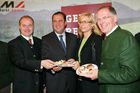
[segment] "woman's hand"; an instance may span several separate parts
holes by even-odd
[[[78,61],[74,61],[71,66],[74,70],[77,70],[78,67],[80,67],[80,65]]]
[[[89,79],[94,80],[98,78],[98,69],[93,69],[95,70],[92,70],[88,72],[86,72],[86,76],[84,77],[89,78],[91,78]]]

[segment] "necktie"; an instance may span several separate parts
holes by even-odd
[[[32,43],[32,39],[29,38],[29,44],[32,45],[34,45]]]
[[[103,33],[102,36],[105,41],[107,37],[105,33]]]
[[[63,48],[66,54],[66,49],[63,39],[63,35],[59,35],[60,41]]]

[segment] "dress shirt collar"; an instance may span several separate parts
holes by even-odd
[[[30,38],[32,40],[32,44],[34,44],[33,38],[32,34],[30,37],[24,36],[22,33],[21,36],[27,40],[28,42]]]
[[[110,32],[105,35],[108,36],[113,32],[115,31],[115,30],[118,26],[117,24]]]
[[[63,35],[63,40],[66,46],[66,33],[64,32],[61,34],[59,34],[54,31],[60,41],[59,35]]]

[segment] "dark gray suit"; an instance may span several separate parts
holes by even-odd
[[[55,33],[56,32],[52,32],[50,33],[42,38],[42,59],[49,59],[53,61],[64,60],[69,60],[67,59],[73,58],[75,59],[76,52],[76,48],[77,40],[76,36],[70,33],[66,33],[66,52],[67,50],[66,55],[63,48],[60,42]],[[46,93],[75,93],[76,87],[76,75],[75,71],[71,68],[64,68],[60,71],[59,71],[54,74],[52,74],[50,70],[46,70]]]
[[[33,36],[34,44],[35,45],[31,46],[26,39],[21,36],[19,36],[13,40],[9,42],[9,50],[10,58],[12,62],[14,65],[14,74],[13,89],[13,93],[40,93],[41,89],[40,80],[41,76],[39,72],[43,71],[42,70],[40,67],[40,61],[41,57],[40,55],[41,49],[40,51],[41,40]]]

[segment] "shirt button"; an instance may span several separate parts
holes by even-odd
[[[33,55],[33,57],[36,57],[36,55]]]
[[[35,72],[38,72],[40,70],[35,69]]]
[[[101,62],[101,65],[103,65],[103,62]]]
[[[35,85],[38,85],[38,82],[35,82]]]

